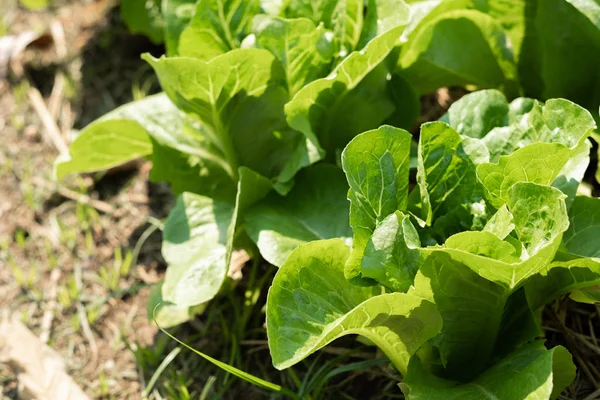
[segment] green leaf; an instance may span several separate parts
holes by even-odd
[[[172,56],[178,55],[179,39],[183,31],[189,23],[193,16],[195,11],[195,0],[162,0],[162,12],[164,20],[164,35],[166,51],[167,55]]]
[[[132,33],[141,34],[147,36],[153,43],[158,44],[163,43],[163,30],[164,22],[161,13],[160,0],[123,0],[120,4],[121,16],[128,28]]]
[[[260,2],[256,0],[239,1],[235,0],[203,0],[197,2],[195,13],[189,25],[181,34],[178,53],[182,56],[197,58],[204,61],[208,61],[231,50],[238,48],[249,27],[252,17],[260,11]]]
[[[256,203],[264,198],[272,189],[272,182],[259,174],[245,167],[240,167],[239,172],[240,178],[238,182],[235,206],[231,222],[227,234],[227,264],[228,266],[233,249],[234,241],[239,226],[244,219],[247,210]]]
[[[333,43],[327,39],[327,32],[322,25],[317,26],[310,20],[305,18],[293,19],[285,19],[258,15],[253,22],[253,32],[256,37],[256,47],[269,50],[282,63],[286,76],[287,86],[291,96],[309,83],[328,74],[333,54]]]
[[[421,244],[418,234],[409,217],[400,211],[396,211],[383,220],[375,229],[365,248],[361,264],[360,273],[363,278],[372,279],[396,292],[406,292],[413,283],[415,275],[424,261],[425,257],[420,248]]]
[[[92,172],[105,170],[148,155],[152,153],[152,145],[146,130],[136,122],[124,119],[117,119],[93,123],[87,127],[70,146],[68,156],[62,156],[57,159],[56,170],[56,175],[59,180],[71,173]]]
[[[500,240],[497,236],[487,232],[462,232],[448,239],[443,247],[435,247],[430,249],[443,251],[449,254],[453,259],[466,265],[481,276],[496,283],[505,285],[513,290],[523,285],[527,279],[547,267],[553,259],[562,239],[562,234],[569,227],[564,196],[558,189],[529,183],[517,183],[511,191],[507,208],[513,216],[513,221],[518,239],[517,244],[520,248],[515,248],[511,242]]]
[[[519,263],[520,259],[518,258],[516,250],[511,243],[501,240],[495,235],[484,231],[480,232],[467,231],[456,234],[447,239],[442,248],[460,250],[475,255],[486,257],[495,260],[502,261],[508,263]],[[468,261],[466,265],[472,265]]]
[[[114,110],[86,127],[71,145],[69,151],[71,159],[63,160],[59,159],[56,166],[56,174],[59,179],[70,173],[93,172],[108,169],[138,158],[150,155],[152,151],[151,135],[157,138],[170,138],[174,132],[182,129],[185,117],[164,94],[162,93],[129,103]]]
[[[169,97],[179,108],[202,121],[202,128],[206,138],[221,158],[225,160],[231,174],[235,176],[238,167],[245,166],[266,177],[273,177],[278,175],[289,160],[299,137],[297,133],[291,131],[286,125],[283,113],[283,105],[287,98],[285,87],[285,75],[279,63],[272,54],[263,49],[241,49],[231,51],[207,63],[193,58],[180,57],[155,59],[148,55],[143,56],[154,68],[165,91]]]
[[[487,189],[488,199],[494,206],[499,207],[507,201],[509,191],[517,182],[530,182],[542,185],[551,185],[574,152],[560,143],[536,143],[520,149],[508,156],[502,156],[497,164],[489,163],[480,164],[477,168],[477,176]]]
[[[543,272],[534,276],[525,286],[528,302],[533,310],[540,309],[562,295],[569,294],[577,300],[577,297],[583,297],[587,293],[600,292],[600,262],[591,259],[581,258],[568,261],[555,261]],[[600,299],[595,299],[597,303]]]
[[[444,15],[445,13],[462,10],[472,10],[481,12],[490,16],[501,25],[509,40],[507,40],[514,55],[514,59],[518,61],[522,48],[522,44],[525,33],[525,24],[526,19],[535,8],[535,3],[529,2],[525,0],[514,0],[509,2],[499,1],[459,0],[442,1],[436,0],[410,0],[411,5],[412,17],[407,33],[411,32],[421,25],[424,25]]]
[[[500,207],[506,200],[508,191],[515,182],[532,182],[544,185],[554,184],[572,197],[585,170],[589,149],[586,140],[596,126],[592,116],[588,111],[567,100],[554,99],[546,102],[544,107],[534,102],[529,112],[519,116],[513,115],[514,124],[505,129],[497,128],[484,137],[483,141],[495,157],[503,154],[511,154],[500,156],[496,163],[485,163],[477,166],[477,175],[487,190],[489,200],[496,207]],[[522,147],[511,153],[516,147]]]
[[[543,337],[544,332],[541,328],[542,322],[542,309],[532,310],[527,300],[525,288],[522,287],[508,297],[503,314],[500,328],[497,335],[497,340],[494,351],[493,357],[497,359],[502,358],[523,345],[532,341],[539,337]]]
[[[363,133],[355,137],[342,152],[342,165],[351,189],[348,194],[350,201],[350,224],[353,229],[353,240],[352,253],[346,267],[346,277],[356,282],[362,281],[360,267],[364,249],[375,228],[384,218],[398,210],[405,210],[407,204],[410,161],[410,151],[411,135],[406,131],[388,126],[383,127]],[[369,280],[363,283],[373,283]]]
[[[421,217],[429,226],[434,222],[435,233],[441,241],[452,234],[464,230],[475,229],[486,212],[483,200],[483,190],[478,181],[475,171],[475,161],[481,161],[479,153],[483,151],[483,158],[486,158],[485,150],[477,142],[464,140],[457,132],[444,122],[434,122],[422,124],[419,144],[417,178],[420,196]]]
[[[600,62],[600,8],[595,0],[549,0],[534,2],[525,40],[524,45],[527,49],[527,54],[523,53],[520,69],[521,80],[525,90],[532,97],[541,98],[566,97],[587,108],[596,110],[600,101],[600,92],[598,84],[600,75],[597,66]]]
[[[589,111],[573,102],[565,99],[550,99],[545,104],[543,112],[544,121],[548,129],[551,133],[550,138],[546,141],[554,143],[560,143],[571,149],[575,149],[581,143],[583,139],[589,137],[592,132],[596,127],[595,120]]]
[[[150,180],[154,182],[169,182],[172,191],[176,194],[180,194],[184,192],[190,192],[233,203],[236,192],[236,183],[229,174],[220,164],[198,154],[197,149],[202,154],[202,141],[197,142],[197,148],[186,148],[187,152],[180,150],[183,146],[171,146],[152,139],[152,169],[150,173]]]
[[[142,156],[150,156],[153,164],[150,178],[154,181],[168,181],[176,194],[188,191],[231,201],[235,194],[234,180],[227,164],[207,139],[203,128],[200,124],[179,111],[165,94],[161,93],[125,105],[107,114],[84,129],[70,147],[70,160],[57,160],[56,173],[59,178],[71,172],[92,172],[111,168]]]
[[[545,105],[533,99],[519,98],[508,104],[504,95],[495,90],[486,90],[472,93],[465,96],[451,106],[448,113],[441,118],[463,135],[479,139],[489,150],[491,162],[497,163],[501,155],[510,155],[515,151],[528,145],[540,142],[551,143],[560,143],[576,152],[558,175],[555,185],[570,195],[573,195],[585,169],[587,159],[586,144],[581,143],[595,124],[589,112],[569,101],[560,99],[550,100]]]
[[[481,90],[464,96],[450,106],[448,112],[441,120],[447,123],[460,134],[466,136],[474,138],[483,138],[494,128],[508,125],[509,113],[509,106],[505,96],[502,92],[495,90]]]
[[[358,47],[361,48],[374,38],[398,26],[403,26],[407,25],[411,18],[411,10],[404,0],[368,0],[367,10],[364,21],[364,26]]]
[[[566,206],[570,208],[576,196],[579,187],[584,177],[590,162],[590,156],[591,142],[588,140],[584,140],[575,150],[572,156],[563,167],[561,171],[551,185],[557,188],[567,195]]]
[[[363,26],[364,14],[364,0],[338,0],[332,16],[333,20],[333,29],[340,46],[340,56],[344,57],[346,55],[357,48]]]
[[[517,350],[489,368],[482,374],[468,383],[460,383],[439,378],[430,373],[416,358],[411,361],[409,368],[401,387],[406,396],[411,400],[473,400],[480,399],[527,400],[548,399],[556,397],[567,386],[572,382],[575,376],[575,367],[567,350],[560,346],[547,350],[544,346],[542,341],[536,341]]]
[[[597,182],[600,183],[600,146],[598,146],[598,153],[597,160],[598,158],[598,163],[595,176]],[[594,140],[597,144],[600,144],[600,134],[596,133],[598,132],[594,132],[593,131],[592,136]]]
[[[257,245],[262,256],[270,263],[277,266],[281,266],[292,251],[301,244],[315,240],[335,238],[349,238],[352,234],[348,220],[349,206],[346,196],[348,188],[343,172],[338,168],[327,164],[311,167],[300,173],[296,179],[294,187],[290,193],[284,197],[274,193],[246,212],[246,232]]]
[[[588,131],[594,127],[595,123],[588,112],[575,104],[565,100],[559,99],[550,100],[544,105],[537,101],[525,98],[519,98],[511,103],[506,126],[496,128],[491,131],[482,139],[490,152],[492,161],[496,162],[501,155],[509,155],[518,149],[537,142],[560,143],[571,149],[581,146],[582,139],[589,135]]]
[[[422,297],[436,304],[443,320],[443,331],[432,340],[432,344],[438,348],[444,369],[442,375],[449,379],[468,380],[476,376],[483,370],[490,359],[495,345],[504,307],[508,294],[506,288],[484,279],[459,262],[452,260],[449,255],[441,252],[433,252],[422,265],[415,279],[414,288],[409,293]]]
[[[455,10],[441,14],[430,20],[424,20],[409,37],[407,43],[403,46],[398,65],[402,72],[420,93],[428,93],[444,86],[461,86],[473,84],[483,87],[513,87],[516,76],[516,69],[512,53],[509,49],[505,32],[501,25],[492,17],[476,10]]]
[[[566,250],[574,254],[585,257],[593,257],[600,258],[600,243],[598,239],[600,236],[600,198],[591,198],[583,196],[577,196],[569,212],[569,216],[570,224],[568,229],[565,233],[563,239]]]
[[[159,326],[159,329],[166,335],[184,347],[198,355],[224,371],[236,377],[256,386],[266,390],[270,390],[281,394],[295,400],[301,399],[293,392],[281,386],[262,379],[232,366],[209,356],[195,349],[174,336],[166,330]]]
[[[408,130],[412,129],[419,118],[421,111],[420,96],[406,79],[402,76],[398,74],[392,74],[388,84],[388,89],[392,100],[395,104],[397,112],[394,113],[385,120],[384,124],[390,125]]]
[[[483,230],[485,232],[489,232],[497,236],[499,239],[504,240],[515,228],[513,216],[510,212],[505,204],[500,208],[497,211],[488,221],[485,226]]]
[[[323,22],[328,30],[333,28],[333,14],[339,0],[290,0],[288,1],[283,1],[284,5],[284,9],[281,10],[281,14],[288,18],[297,18],[302,17],[310,19],[316,24]]]
[[[228,228],[232,220],[234,208],[231,204],[191,193],[183,193],[178,198],[166,221],[163,236],[162,254],[169,266],[166,272],[162,293],[164,300],[175,304],[181,307],[198,305],[212,299],[218,292],[225,278],[228,268],[227,255]]]
[[[394,104],[387,92],[387,72],[383,65],[379,66],[395,46],[401,33],[401,28],[395,28],[372,40],[361,52],[354,52],[342,61],[328,77],[316,80],[302,88],[285,107],[285,112],[289,126],[302,133],[318,148],[327,151],[330,158],[335,157],[336,151],[343,148],[356,134],[378,127],[394,110]]]
[[[228,270],[239,223],[246,209],[264,197],[272,187],[269,180],[246,168],[242,167],[239,172],[239,180],[234,205],[227,201],[223,201],[186,192],[179,196],[176,205],[171,211],[165,223],[162,253],[168,265],[162,292],[164,299],[179,306],[192,306],[203,303],[211,299],[219,292]]]
[[[344,277],[344,265],[350,251],[340,238],[304,244],[297,248],[279,270],[269,291],[267,302],[267,332],[274,366],[279,369],[287,368],[339,337],[350,334],[357,334],[365,337],[380,347],[399,371],[404,372],[410,357],[428,340],[441,330],[441,320],[434,305],[426,300],[408,294],[392,293],[372,297],[373,291],[350,284]]]
[[[522,257],[531,257],[561,238],[563,233],[568,229],[569,224],[566,207],[564,200],[566,196],[558,190],[550,187],[524,183],[516,183],[509,191],[509,200],[507,204],[514,217],[515,231],[523,247],[524,253]]]

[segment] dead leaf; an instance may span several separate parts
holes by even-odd
[[[230,264],[228,272],[228,277],[235,281],[240,281],[243,275],[242,269],[246,262],[250,260],[250,257],[246,251],[242,249],[232,251]]]
[[[16,315],[11,318],[5,318],[0,324],[0,360],[6,362],[17,376],[19,392],[19,398],[26,400],[30,399],[45,400],[61,399],[68,400],[88,400],[87,395],[83,392],[66,372],[66,365],[60,355],[46,345],[24,325],[20,321]]]

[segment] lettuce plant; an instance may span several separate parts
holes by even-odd
[[[569,101],[556,98],[545,103],[522,97],[509,103],[501,93],[490,89],[467,95],[453,105],[440,121],[422,124],[419,137],[415,186],[410,190],[410,133],[387,125],[361,134],[349,142],[340,157],[349,187],[349,220],[354,234],[351,247],[341,239],[318,240],[297,247],[276,273],[267,301],[267,333],[274,366],[279,369],[288,368],[340,336],[351,334],[364,336],[383,351],[404,378],[401,387],[408,399],[554,399],[573,380],[576,370],[566,349],[559,346],[547,350],[540,338],[542,307],[565,293],[578,302],[599,302],[600,264],[600,199],[577,196],[577,188],[589,163],[590,136],[596,126],[590,112]]]
[[[514,183],[532,175],[518,167],[526,160],[535,166],[535,184],[553,184],[568,196],[564,203],[570,207],[588,159],[588,141],[579,143],[580,135],[565,127],[557,134],[547,115],[561,115],[554,100],[545,105],[523,98],[508,105],[500,92],[483,92],[454,106],[444,121],[456,134],[448,133],[442,123],[429,124],[421,136],[420,157],[406,153],[412,137],[402,134],[382,160],[373,160],[365,152],[362,164],[351,166],[340,153],[356,135],[384,124],[398,128],[411,128],[419,114],[419,96],[445,86],[458,85],[500,89],[511,98],[524,93],[536,98],[567,97],[595,110],[599,101],[594,56],[585,57],[598,47],[600,10],[594,0],[503,1],[447,0],[355,0],[289,1],[171,0],[153,1],[123,0],[122,13],[132,28],[166,44],[166,57],[143,56],[158,76],[164,92],[116,109],[85,128],[56,167],[57,176],[107,169],[141,156],[152,160],[151,180],[168,182],[179,197],[165,224],[163,250],[168,269],[160,291],[163,300],[180,306],[178,315],[213,298],[225,282],[233,248],[243,248],[279,267],[297,246],[313,240],[337,238],[354,242],[344,275],[354,284],[368,285],[385,280],[388,289],[406,291],[426,252],[420,248],[443,243],[457,233],[486,227],[492,210],[498,210],[498,224],[517,218],[509,209]],[[377,259],[382,253],[368,253],[376,226],[397,210],[396,223],[406,230],[401,238],[411,250],[405,255],[410,262],[404,271],[362,267],[364,257]],[[388,162],[400,168],[380,199],[381,209],[366,211],[357,205],[375,201],[357,188],[365,178],[364,167],[383,168]],[[517,278],[524,279],[555,247],[517,252],[514,257],[529,256]],[[406,196],[410,158],[420,167],[417,179],[420,189]],[[435,154],[454,154],[443,168],[436,168]],[[494,273],[508,280],[511,268],[503,266],[500,271],[482,273],[489,279]],[[568,163],[563,172],[545,168],[548,163]],[[349,178],[349,187],[337,165],[341,161]],[[362,146],[362,135],[346,151]],[[344,200],[348,188],[352,207]],[[564,19],[551,11],[558,6]],[[486,108],[474,107],[485,99]],[[387,236],[380,232],[375,237],[384,240]],[[375,148],[388,142],[381,138]]]
[[[104,170],[139,157],[148,157],[154,163],[150,178],[155,181],[166,181],[179,196],[165,223],[162,253],[169,266],[160,292],[164,301],[173,303],[184,310],[206,302],[216,295],[225,281],[233,248],[244,248],[255,255],[256,244],[268,261],[279,266],[296,246],[309,240],[351,236],[345,194],[348,188],[339,169],[333,165],[344,147],[357,133],[379,126],[403,111],[405,84],[394,75],[395,64],[389,60],[409,18],[410,8],[403,2],[397,0],[389,21],[378,23],[377,13],[387,12],[379,2],[371,2],[364,13],[364,1],[330,2],[317,5],[292,3],[276,12],[266,4],[209,0],[196,3],[195,17],[183,28],[179,23],[174,32],[181,31],[175,43],[166,46],[169,56],[143,58],[155,69],[164,92],[120,107],[86,127],[72,144],[69,155],[57,162],[56,171],[58,178],[70,173]],[[179,2],[165,2],[163,10],[173,9]],[[324,165],[310,166],[319,160]]]
[[[413,17],[404,34],[405,41],[398,59],[398,67],[405,79],[420,93],[427,93],[441,86],[472,84],[483,88],[502,88],[510,97],[519,93],[539,99],[562,97],[572,100],[596,113],[600,104],[600,88],[597,84],[600,58],[600,6],[596,0],[467,0],[421,1],[410,1]]]

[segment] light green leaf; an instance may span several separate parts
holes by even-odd
[[[126,104],[105,115],[85,128],[71,145],[69,150],[70,160],[59,159],[56,166],[56,174],[59,179],[70,173],[93,172],[108,169],[123,164],[128,161],[147,156],[152,153],[151,135],[161,140],[171,137],[173,133],[181,130],[184,123],[185,116],[173,104],[164,93]]]
[[[408,24],[411,18],[411,9],[404,0],[368,0],[367,10],[364,21],[364,26],[358,48],[364,47],[369,41],[385,32],[398,26],[404,26]]]
[[[269,50],[281,63],[285,71],[288,90],[291,96],[312,81],[326,75],[332,62],[333,50],[333,43],[327,39],[327,33],[321,24],[318,28],[311,20],[305,18],[293,19],[285,19],[260,15],[254,18],[252,30],[256,37],[256,47]]]
[[[375,229],[365,248],[361,264],[360,272],[363,278],[372,279],[396,292],[406,292],[413,283],[414,277],[425,258],[420,249],[421,244],[418,234],[409,217],[400,211],[396,211],[383,220]]]
[[[591,287],[587,287],[579,290],[575,290],[571,292],[570,297],[574,301],[587,304],[595,304],[600,303],[600,285],[596,285]]]
[[[575,149],[581,142],[585,138],[589,137],[592,132],[596,127],[595,119],[588,110],[568,100],[562,99],[550,99],[545,104],[543,114],[545,123],[551,134],[548,141],[554,143],[560,143],[571,149]]]
[[[486,257],[495,260],[502,261],[508,263],[519,263],[520,261],[516,250],[511,243],[502,240],[493,234],[485,231],[479,232],[469,231],[465,231],[456,234],[447,239],[442,248],[458,250],[475,255]],[[467,265],[472,264],[467,262]]]
[[[387,91],[387,72],[383,65],[378,67],[395,46],[401,33],[401,28],[395,28],[372,40],[362,51],[352,53],[340,63],[328,77],[316,80],[302,88],[285,107],[285,112],[289,126],[305,135],[317,148],[326,150],[330,158],[335,157],[336,151],[342,148],[357,134],[379,126],[394,110],[394,104]]]
[[[565,202],[566,195],[554,188],[526,183],[516,183],[509,191],[509,199],[507,204],[514,217],[515,231],[523,247],[524,253],[521,258],[533,256],[556,241],[568,228],[569,224]]]
[[[477,166],[477,176],[486,189],[488,200],[496,207],[500,207],[507,201],[510,189],[518,182],[530,182],[542,185],[549,185],[553,183],[565,165],[573,155],[573,150],[559,143],[535,143],[522,148],[516,151],[509,156],[502,156],[497,163],[484,163]]]
[[[590,140],[584,140],[574,151],[574,153],[571,158],[567,162],[552,184],[552,186],[557,188],[567,195],[566,206],[570,208],[575,198],[578,189],[584,177],[590,162],[590,154],[591,144]]]
[[[476,177],[474,161],[480,161],[479,151],[483,150],[483,156],[485,160],[485,150],[475,142],[463,140],[460,135],[444,122],[433,122],[422,124],[419,145],[417,179],[419,190],[421,206],[421,217],[429,226],[435,221],[434,226],[438,239],[442,241],[451,234],[476,227],[486,212],[485,205],[483,201],[483,190]]]
[[[508,292],[506,288],[484,279],[462,264],[451,259],[447,253],[433,252],[424,262],[415,278],[414,288],[408,293],[422,297],[436,304],[443,320],[443,328],[440,334],[432,340],[432,344],[438,348],[444,369],[442,374],[447,378],[465,381],[474,377],[483,371],[493,352]]]
[[[511,191],[507,206],[512,215],[518,240],[517,245],[521,248],[515,248],[510,242],[500,240],[497,236],[487,232],[462,232],[448,239],[443,247],[435,247],[430,249],[443,251],[449,254],[453,259],[466,265],[481,276],[496,283],[504,285],[514,290],[522,285],[531,276],[541,271],[549,265],[559,247],[563,232],[568,228],[568,220],[564,199],[565,195],[557,189],[530,183],[517,183]]]
[[[338,168],[327,164],[311,167],[300,173],[296,179],[294,187],[290,193],[284,197],[274,193],[258,204],[247,211],[245,228],[248,234],[257,245],[262,256],[270,263],[277,266],[281,266],[292,251],[301,244],[315,240],[335,238],[350,238],[352,234],[348,220],[349,204],[346,198],[348,187],[343,172]]]
[[[474,138],[483,138],[494,128],[508,125],[509,119],[509,106],[505,96],[502,92],[495,90],[481,90],[464,96],[450,106],[448,112],[441,120],[447,123],[460,134],[466,136]]]
[[[503,183],[508,187],[516,180],[523,180],[523,175],[536,176],[539,163],[550,162],[557,162],[561,169],[555,177],[556,171],[544,168],[549,175],[540,179],[539,183],[551,183],[569,195],[569,204],[582,178],[588,163],[589,144],[584,141],[595,124],[589,112],[569,101],[560,99],[549,100],[545,105],[535,100],[524,98],[518,98],[509,105],[503,94],[495,90],[487,90],[473,93],[465,96],[451,106],[449,111],[442,119],[464,135],[475,138],[486,146],[490,154],[490,160],[494,163],[492,168],[489,164],[481,167],[482,173],[491,174],[483,184],[492,186],[492,202],[498,208],[504,199],[497,199],[499,189],[495,186],[503,179],[502,174],[506,173],[513,176]],[[513,156],[520,159],[519,163],[515,159],[499,161],[501,156],[512,156],[514,152],[532,144],[537,146]],[[530,155],[539,152],[543,158],[530,167],[520,165],[530,161]],[[539,142],[550,143],[560,143],[573,151],[569,152],[559,146],[539,145]],[[559,151],[561,155],[557,160],[551,151]]]
[[[497,210],[497,211],[488,221],[485,226],[483,230],[485,232],[489,232],[497,236],[499,239],[504,240],[515,228],[513,216],[510,212],[505,204]]]
[[[239,179],[235,204],[185,192],[180,196],[165,223],[162,253],[168,265],[162,292],[164,299],[179,306],[192,306],[203,303],[213,298],[219,291],[228,271],[236,233],[241,217],[247,208],[265,196],[272,187],[270,181],[249,169],[242,167],[239,172]]]
[[[229,167],[220,154],[209,142],[201,125],[177,109],[165,94],[161,93],[125,105],[107,114],[84,129],[71,146],[70,151],[71,159],[66,161],[58,160],[56,171],[58,178],[73,172],[90,172],[108,169],[142,156],[150,156],[153,166],[150,177],[154,181],[168,181],[176,194],[187,191],[231,201],[235,193],[234,181],[229,170]]]
[[[286,125],[283,113],[283,105],[287,98],[287,92],[285,88],[285,75],[279,63],[271,53],[263,49],[237,49],[218,57],[207,63],[193,58],[180,57],[155,59],[147,55],[143,56],[154,68],[165,91],[169,97],[179,108],[202,121],[203,132],[211,145],[226,162],[230,172],[234,177],[239,166],[245,166],[266,177],[277,176],[289,159],[299,138],[298,134],[289,130]]]
[[[532,257],[525,260],[520,260],[514,248],[509,247],[510,243],[501,241],[494,235],[487,232],[465,232],[459,234],[458,238],[446,242],[445,247],[432,249],[443,251],[448,254],[455,260],[466,265],[481,276],[493,282],[504,285],[514,290],[521,286],[527,279],[547,266],[558,249],[561,240],[556,239],[553,243]],[[502,249],[510,253],[502,253],[497,249]],[[493,254],[496,258],[491,258]]]
[[[162,0],[162,5],[161,5],[164,22],[164,35],[166,51],[167,55],[172,56],[178,55],[179,39],[183,31],[189,23],[193,16],[195,11],[195,0]]]
[[[180,307],[193,306],[203,303],[213,298],[218,292],[225,278],[229,266],[225,263],[228,258],[227,251],[228,228],[232,220],[234,208],[231,204],[214,200],[207,197],[189,193],[183,193],[178,198],[166,221],[163,236],[162,254],[169,266],[166,272],[162,293],[164,300],[175,304]]]
[[[163,30],[164,22],[161,13],[160,0],[123,0],[120,4],[121,16],[128,28],[132,33],[141,34],[147,36],[153,43],[158,44],[163,43]]]
[[[576,150],[585,137],[589,136],[591,129],[595,128],[595,123],[591,115],[588,111],[569,101],[562,99],[552,99],[547,101],[545,105],[534,100],[523,98],[519,98],[511,103],[508,118],[509,124],[504,127],[497,127],[482,139],[490,151],[492,161],[497,162],[500,155],[508,155],[518,149],[537,142],[554,143],[560,143],[572,150]],[[567,170],[562,172],[572,174],[571,170],[575,168],[581,161],[569,166]]]
[[[432,374],[414,358],[411,362],[403,383],[400,386],[409,400],[471,400],[491,399],[514,400],[534,400],[555,398],[567,386],[572,382],[575,376],[575,367],[567,350],[559,346],[547,351],[542,341],[536,341],[517,350],[489,368],[482,374],[470,382],[460,383],[439,378]]]
[[[586,257],[593,257],[600,258],[600,198],[591,198],[583,196],[577,196],[569,212],[570,225],[563,238],[565,249],[571,253]]]
[[[512,53],[509,48],[505,31],[499,23],[492,17],[476,10],[455,10],[441,14],[430,20],[423,21],[409,37],[407,43],[403,46],[398,65],[402,72],[413,85],[419,93],[428,93],[444,86],[461,86],[473,84],[483,87],[505,87],[513,89],[516,71]]]
[[[93,172],[105,170],[148,155],[152,153],[152,144],[146,130],[135,121],[124,119],[117,119],[93,123],[88,126],[69,147],[69,154],[57,158],[56,175],[59,180],[69,173]]]
[[[536,310],[540,309],[562,295],[569,294],[577,300],[577,296],[582,297],[588,292],[591,294],[600,292],[600,261],[583,258],[578,258],[570,261],[555,261],[545,270],[534,276],[525,286],[528,302],[532,309]]]
[[[351,189],[348,195],[350,202],[350,224],[353,229],[353,243],[351,256],[346,267],[346,277],[359,283],[361,274],[360,267],[364,249],[375,228],[384,218],[398,210],[405,210],[407,205],[410,161],[410,151],[411,135],[406,131],[388,126],[383,127],[363,133],[355,137],[342,152],[342,165]],[[368,279],[365,283],[371,283]]]
[[[269,291],[267,302],[267,333],[274,366],[279,369],[290,367],[335,339],[348,334],[357,334],[365,337],[381,348],[399,371],[405,372],[410,357],[427,341],[440,331],[442,322],[434,304],[416,296],[400,293],[383,294],[372,298],[373,290],[354,286],[344,278],[344,265],[350,251],[340,238],[304,244],[297,248],[279,270]]]
[[[235,0],[202,0],[197,2],[195,14],[189,25],[181,34],[178,52],[181,56],[197,58],[201,60],[208,61],[231,50],[238,48],[249,27],[252,17],[260,11],[260,2],[256,0],[239,1]]]
[[[333,14],[339,0],[290,0],[282,2],[286,5],[281,12],[286,18],[297,18],[302,17],[310,19],[316,24],[324,22],[326,29],[333,29]]]
[[[363,26],[364,14],[364,0],[338,0],[332,16],[333,20],[333,29],[340,46],[340,56],[344,57],[346,55],[357,48]]]

